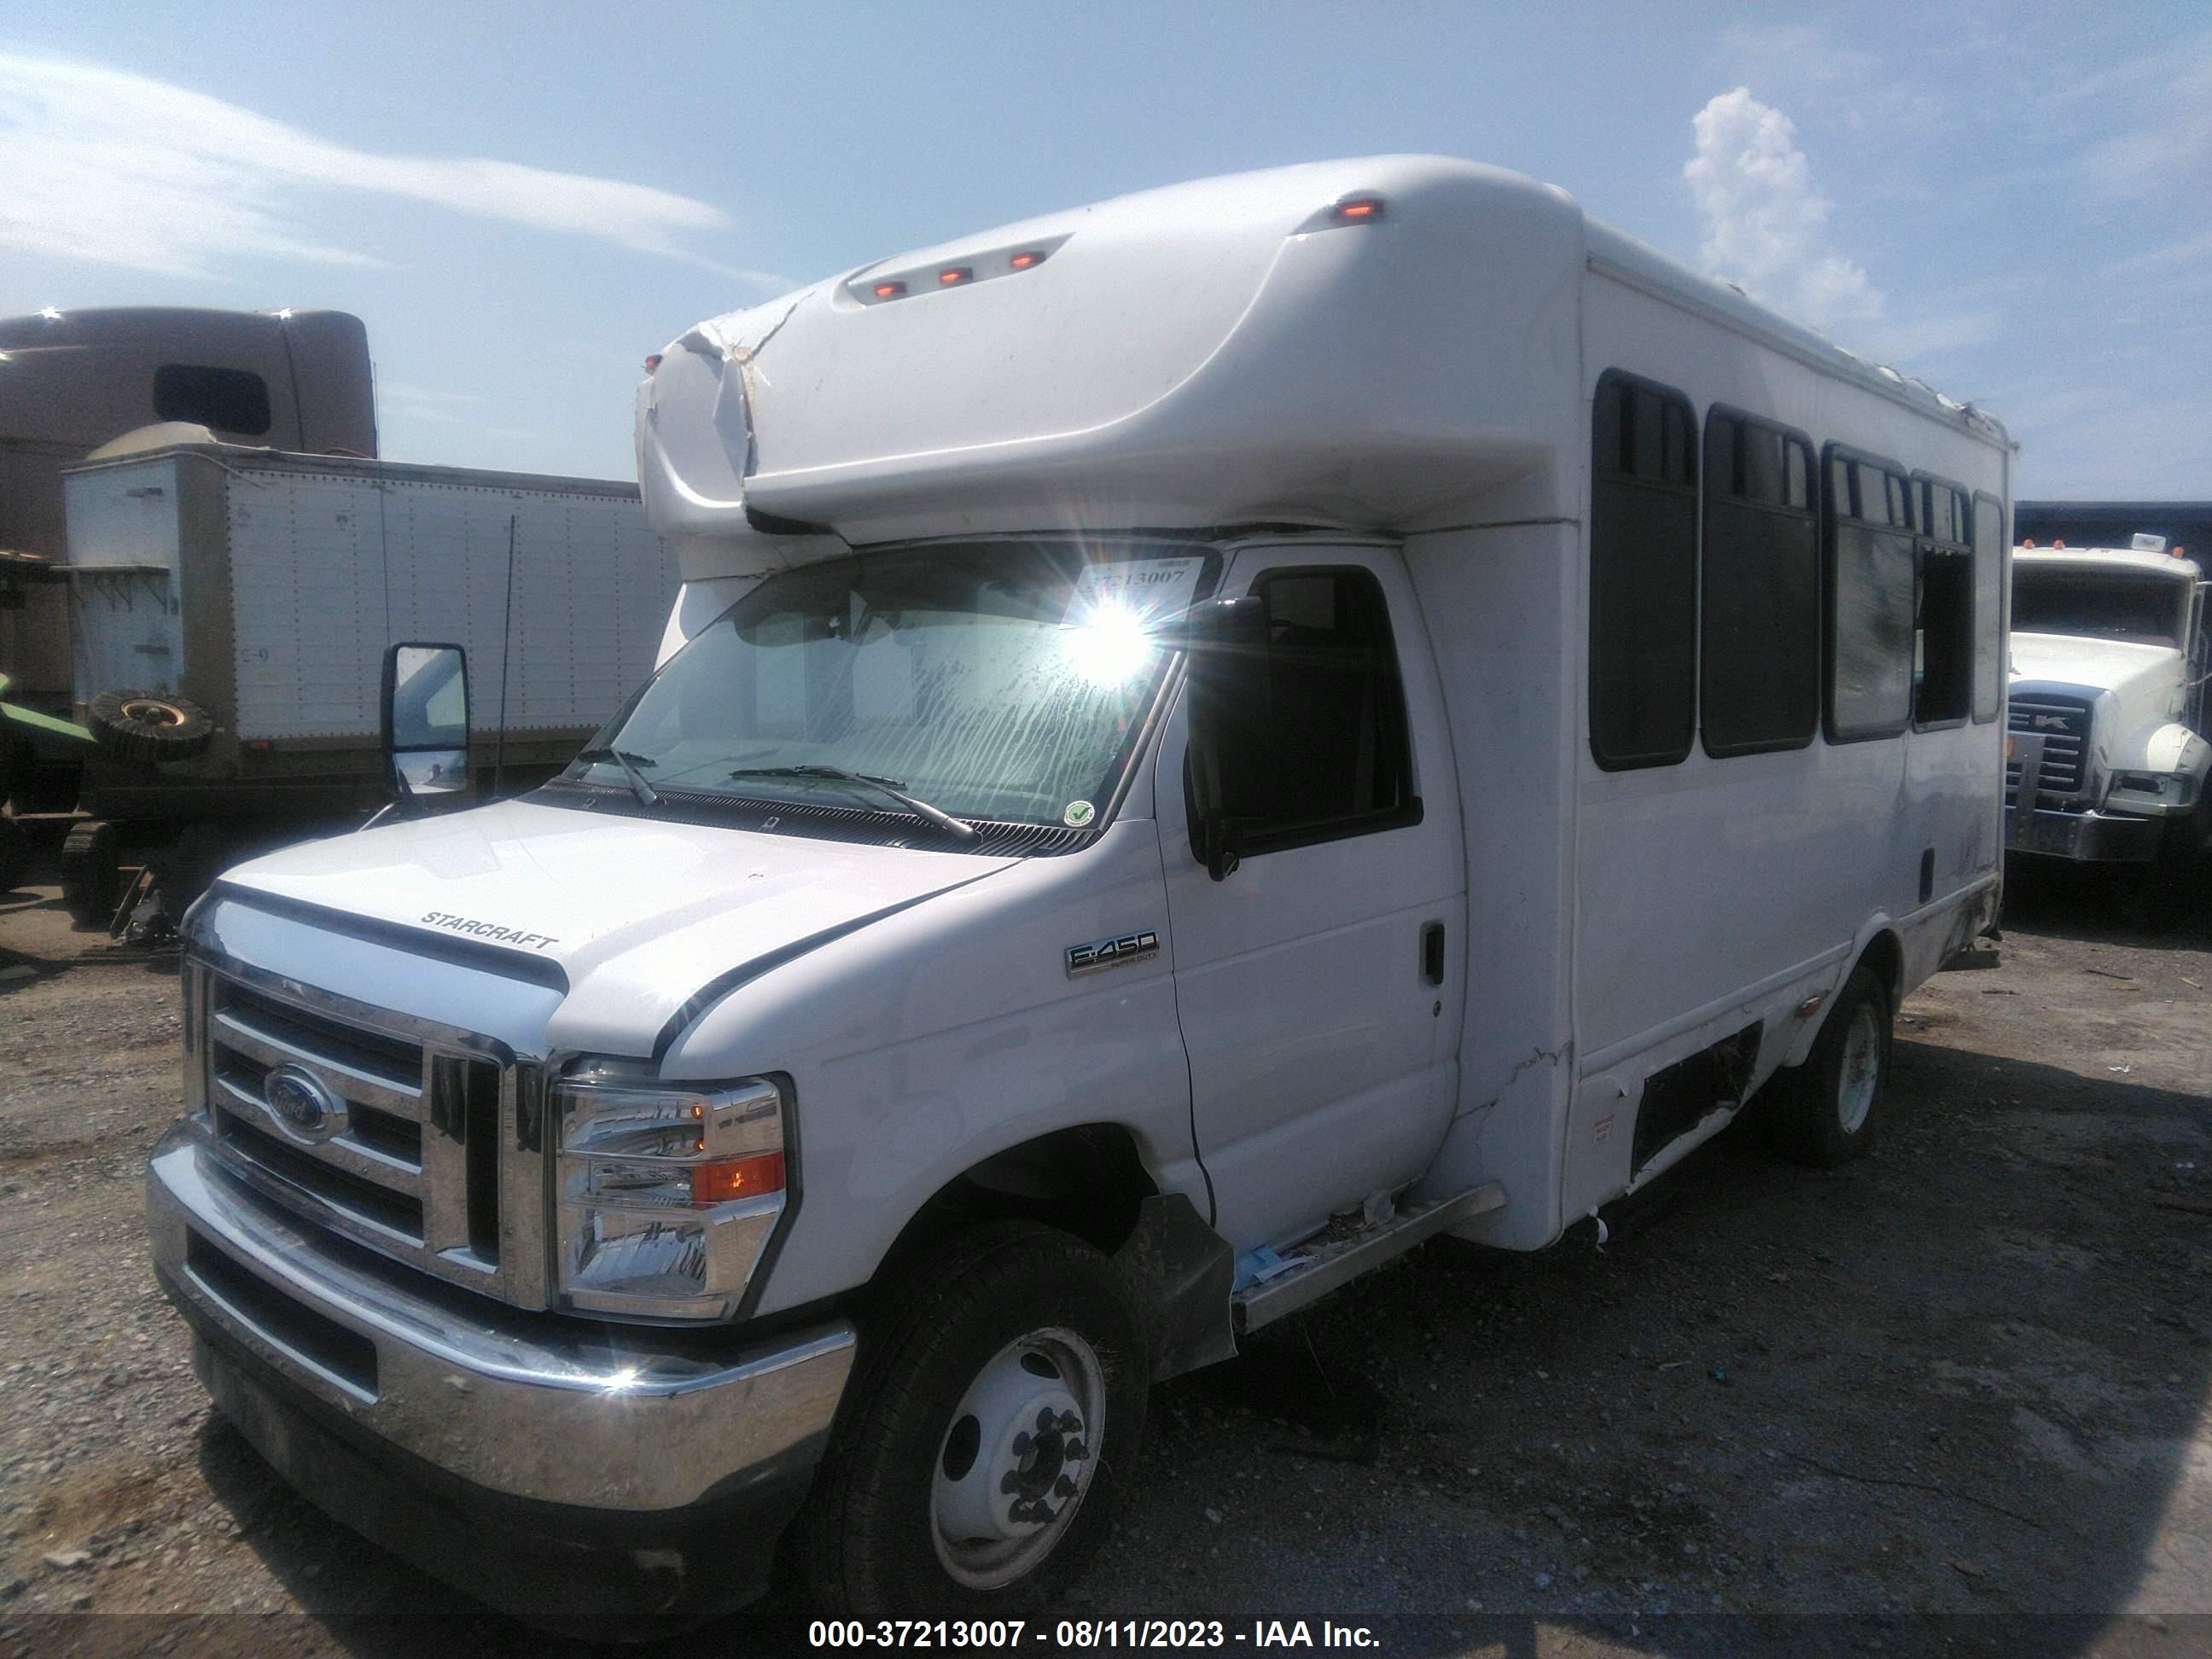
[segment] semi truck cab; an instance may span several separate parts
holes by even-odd
[[[2202,852],[2208,827],[2207,776],[2212,770],[2212,745],[2206,741],[2205,687],[2212,660],[2204,620],[2205,583],[2199,567],[2156,536],[2137,535],[2130,549],[2020,546],[2014,553],[2010,635],[2007,847],[2011,852],[2085,861],[2145,861],[2161,854]]]

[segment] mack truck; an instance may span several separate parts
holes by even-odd
[[[2212,835],[2205,699],[2212,658],[2205,628],[2205,581],[2199,566],[2158,534],[2137,533],[2128,548],[2021,544],[2013,554],[2008,690],[2008,849],[2040,858],[2123,863],[2202,856]]]
[[[473,802],[462,608],[391,647],[383,728],[400,809],[378,825],[232,868],[185,920],[185,1108],[148,1170],[151,1249],[214,1402],[276,1471],[350,1528],[528,1619],[699,1617],[759,1595],[781,1563],[830,1616],[946,1620],[944,1644],[994,1642],[1073,1584],[1136,1469],[1151,1389],[1431,1239],[1529,1251],[1665,1174],[1749,1109],[1792,1158],[1839,1165],[1880,1135],[1898,1000],[1996,921],[2003,871],[2002,634],[2013,450],[1996,418],[1852,355],[1589,217],[1564,190],[1471,161],[1385,155],[1202,180],[1012,224],[881,259],[687,330],[647,360],[635,429],[643,502],[683,576],[655,671],[557,778],[519,800]]]

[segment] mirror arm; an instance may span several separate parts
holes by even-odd
[[[1216,817],[1206,821],[1205,830],[1206,844],[1206,866],[1210,878],[1218,884],[1241,867],[1243,847],[1242,825],[1237,819]]]

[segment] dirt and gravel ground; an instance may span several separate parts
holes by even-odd
[[[1133,1499],[1072,1615],[1419,1616],[1382,1626],[1395,1651],[1626,1654],[1750,1650],[2185,1654],[2212,1650],[2212,902],[2191,894],[2190,919],[2155,937],[2121,929],[2095,883],[2015,883],[2001,968],[1939,975],[1903,1012],[1883,1143],[1870,1161],[1827,1175],[1782,1164],[1735,1131],[1615,1214],[1602,1249],[1588,1226],[1534,1258],[1434,1244],[1278,1329],[1245,1359],[1161,1389]],[[177,1108],[175,961],[73,933],[50,885],[0,897],[0,1653],[539,1653],[562,1644],[485,1613],[343,1530],[276,1480],[208,1408],[191,1371],[185,1332],[155,1290],[141,1241],[141,1163]],[[684,1653],[739,1650],[782,1606],[685,1640]]]

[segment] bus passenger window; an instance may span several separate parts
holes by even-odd
[[[1915,477],[1912,487],[1924,533],[1917,546],[1917,581],[1915,652],[1914,722],[1922,728],[1964,721],[1972,699],[1973,661],[1973,555],[1965,541],[1964,492],[1925,476]]]
[[[1589,544],[1590,553],[1589,709],[1590,748],[1597,765],[1609,770],[1674,764],[1688,756],[1695,719],[1697,570],[1694,416],[1681,393],[1608,370],[1596,387],[1594,412]]]
[[[1993,496],[1978,493],[1971,506],[1971,523],[1973,574],[1973,663],[1972,717],[1978,724],[1996,720],[2003,702],[2003,634],[2002,613],[2006,597],[2002,567],[2006,544],[2003,505]]]
[[[1844,742],[1896,735],[1904,730],[1911,713],[1914,681],[1916,562],[1901,472],[1884,463],[1852,459],[1853,495],[1839,499],[1832,491],[1825,507],[1828,568],[1826,630],[1826,727],[1830,741]]]
[[[1719,757],[1802,747],[1811,741],[1819,721],[1820,611],[1818,524],[1806,498],[1812,463],[1809,441],[1775,426],[1716,409],[1708,415],[1705,450],[1705,524],[1702,551],[1700,701],[1703,744],[1708,754]]]

